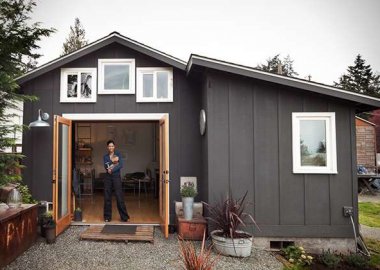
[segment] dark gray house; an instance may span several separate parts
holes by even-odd
[[[133,222],[160,224],[167,235],[168,224],[173,224],[175,218],[173,201],[180,200],[180,178],[184,176],[196,176],[199,194],[196,201],[216,202],[231,189],[237,197],[248,191],[248,199],[253,202],[252,211],[261,231],[255,230],[255,244],[267,247],[271,244],[292,241],[312,247],[319,245],[343,250],[354,249],[354,236],[350,218],[343,215],[343,206],[353,207],[355,223],[357,227],[357,193],[355,127],[355,113],[380,107],[380,99],[344,91],[330,86],[269,73],[247,67],[192,54],[187,63],[114,32],[107,36],[77,51],[48,63],[18,78],[22,92],[39,96],[39,101],[24,105],[24,125],[34,121],[40,108],[52,116],[48,121],[51,127],[31,129],[23,134],[25,164],[24,179],[37,199],[53,201],[55,218],[58,222],[57,234],[70,225],[75,199],[71,191],[71,181],[74,168],[82,173],[82,206],[87,222],[94,223],[102,211],[102,192],[97,189],[103,171],[101,161],[107,139],[114,138],[126,161],[124,171],[126,184],[129,174],[150,168],[153,195],[139,186],[137,194],[126,186],[126,196]],[[85,194],[93,203],[85,205]]]

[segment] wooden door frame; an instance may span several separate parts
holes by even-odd
[[[162,193],[160,189],[159,197],[160,197],[159,201],[160,205],[158,210],[161,211],[162,205],[161,205],[164,200],[166,203],[163,207],[164,216],[160,211],[160,217],[162,218],[161,223],[161,227],[165,238],[168,238],[169,226],[170,217],[169,196],[170,163],[169,162],[169,120],[168,116],[163,116],[159,121],[159,141],[160,147],[159,145],[160,153],[160,185],[165,191]],[[166,168],[163,169],[162,148],[162,142],[163,142],[165,154],[164,157],[165,161],[164,163]],[[163,130],[163,135],[161,129],[161,125],[164,125]],[[165,194],[165,198],[161,198],[162,194]]]
[[[166,127],[167,137],[167,163],[169,168],[170,164],[169,157],[170,142],[169,137],[169,113],[63,113],[62,117],[69,119],[73,121],[105,121],[109,122],[120,121],[158,121],[159,125],[161,120],[165,118],[167,123]],[[170,186],[168,183],[167,188],[167,201],[166,205],[167,215],[167,224],[169,224],[170,218]],[[164,234],[169,231],[167,226],[166,230],[164,230]],[[161,203],[160,199],[158,203]],[[160,177],[161,180],[161,174]]]
[[[71,152],[72,148],[72,139],[71,141],[72,133],[72,121],[63,117],[54,114],[53,142],[53,174],[52,180],[53,202],[53,217],[56,222],[56,235],[58,235],[66,229],[71,222],[72,213],[71,192],[71,169],[72,165],[71,162],[72,157]],[[59,129],[59,125],[60,123],[68,126],[68,148],[67,173],[68,177],[67,180],[68,192],[67,197],[68,213],[58,221],[58,208],[59,202],[57,201],[58,195],[58,182],[59,173],[58,166],[60,166],[59,161],[59,148],[58,148],[60,136]]]

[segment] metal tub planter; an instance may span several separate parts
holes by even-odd
[[[213,244],[218,253],[228,256],[239,257],[249,257],[251,253],[253,237],[247,233],[242,231],[238,231],[236,232],[249,236],[245,238],[228,238],[221,236],[217,236],[222,232],[219,230],[215,230],[211,232],[211,236]]]

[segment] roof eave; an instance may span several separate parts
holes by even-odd
[[[257,70],[250,68],[218,60],[196,55],[191,55],[187,67],[187,74],[190,74],[194,66],[202,66],[208,68],[219,70],[235,74],[284,85],[309,91],[350,101],[361,104],[369,105],[368,108],[380,108],[380,99],[360,94],[350,92],[334,87],[321,85],[317,83],[303,81],[296,78],[288,77]],[[367,109],[362,109],[359,111],[364,111]]]
[[[186,70],[186,62],[171,56],[138,42],[123,36],[116,32],[114,32],[109,35],[93,42],[85,46],[78,50],[67,55],[60,57],[32,70],[29,72],[15,79],[18,84],[22,84],[45,73],[57,68],[95,51],[110,44],[115,42],[125,46],[159,60],[175,67],[181,70]]]

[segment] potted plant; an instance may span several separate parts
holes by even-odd
[[[80,207],[77,207],[74,211],[74,221],[80,221],[78,222],[82,221],[82,211]]]
[[[193,216],[193,209],[194,197],[197,195],[197,191],[193,182],[185,182],[182,186],[180,191],[182,199],[182,203],[184,215],[185,220],[191,220]]]
[[[211,236],[213,244],[217,251],[223,255],[238,257],[246,257],[250,256],[251,252],[253,238],[252,234],[246,232],[240,229],[247,226],[248,222],[252,222],[252,224],[257,225],[251,214],[244,212],[247,206],[246,197],[248,192],[246,192],[244,196],[238,199],[234,199],[230,191],[230,196],[225,200],[223,200],[219,203],[212,205],[204,203],[209,212],[209,216],[205,218],[209,221],[210,226],[213,230]]]
[[[42,237],[46,237],[46,231],[44,225],[50,222],[50,220],[53,220],[53,215],[51,211],[48,211],[44,213],[40,216],[39,222],[40,226],[41,234]]]
[[[46,242],[49,244],[51,244],[55,242],[56,238],[56,232],[55,230],[56,226],[56,222],[52,219],[50,219],[47,223],[43,225],[44,229],[45,229],[46,237]]]

